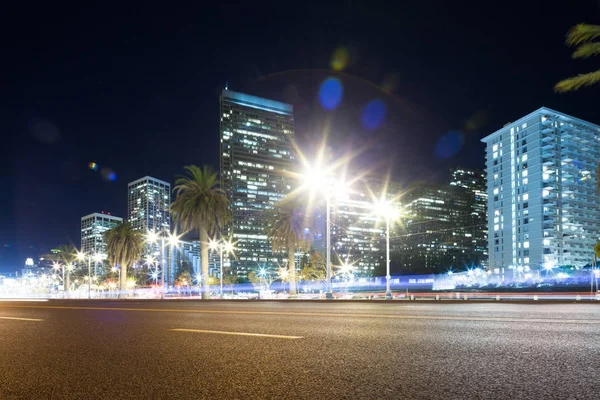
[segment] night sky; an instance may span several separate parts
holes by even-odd
[[[446,180],[448,167],[455,165],[483,167],[484,153],[479,139],[543,105],[599,124],[600,87],[564,95],[553,94],[553,85],[564,77],[598,68],[598,60],[572,60],[563,40],[568,27],[579,22],[600,23],[599,0],[553,1],[490,2],[398,1],[396,7],[374,1],[316,2],[246,2],[242,5],[205,6],[202,1],[189,8],[170,9],[168,1],[159,8],[118,6],[81,9],[57,5],[4,11],[0,129],[3,141],[0,154],[0,272],[22,267],[25,257],[34,257],[55,245],[71,241],[79,247],[80,216],[101,210],[126,218],[126,182],[148,175],[172,182],[186,164],[210,164],[218,169],[218,94],[227,81],[230,89],[289,102],[296,107],[296,138],[301,147],[311,148],[327,133],[335,154],[366,148],[352,165],[357,170],[391,171],[395,178],[407,184],[416,179]],[[343,90],[339,104],[321,90],[324,80],[337,77]],[[87,168],[90,161],[99,164],[96,171]]]

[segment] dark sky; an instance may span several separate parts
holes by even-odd
[[[157,7],[109,6],[82,9],[53,3],[46,8],[5,9],[2,24],[2,80],[0,116],[1,147],[0,156],[0,271],[10,271],[52,246],[70,241],[79,246],[80,217],[101,210],[126,217],[126,183],[147,174],[170,182],[189,163],[218,165],[218,95],[227,80],[230,88],[295,104],[297,139],[302,147],[310,147],[328,131],[331,145],[338,154],[366,147],[353,168],[391,169],[396,179],[408,183],[412,179],[445,179],[449,165],[483,166],[484,156],[480,139],[503,125],[544,105],[600,124],[598,87],[566,95],[553,94],[552,86],[560,78],[598,68],[598,60],[574,61],[563,44],[565,31],[576,22],[600,23],[600,3],[596,0],[585,1],[456,2],[426,1],[259,2],[214,6],[195,1],[194,6],[171,8],[169,1]],[[329,77],[337,77],[344,89],[340,104],[333,110],[324,110],[319,98],[320,85]],[[385,106],[384,118],[365,121],[362,114],[369,103],[376,100]],[[333,71],[331,62],[336,49],[350,55],[340,72]],[[100,166],[97,172],[87,168],[92,160]],[[117,180],[107,179],[112,170]]]

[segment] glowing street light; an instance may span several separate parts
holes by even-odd
[[[304,181],[304,186],[313,190],[323,192],[326,202],[326,279],[327,283],[326,294],[326,299],[333,299],[331,280],[332,275],[331,266],[331,200],[333,187],[336,187],[336,191],[338,195],[342,195],[347,189],[346,183],[335,182],[332,176],[332,168],[317,163],[315,166],[307,168],[303,175]]]
[[[219,240],[211,240],[209,243],[209,249],[215,251],[219,250],[220,260],[220,298],[223,299],[223,251],[225,251],[227,255],[233,253],[234,249],[234,245],[229,241],[223,239]]]
[[[160,247],[161,258],[160,262],[161,268],[160,267],[161,287],[161,299],[164,298],[165,276],[167,269],[167,264],[165,256],[165,238],[167,243],[171,248],[179,246],[180,237],[168,231],[168,229],[163,227],[158,232],[154,231],[148,231],[145,236],[146,238],[146,242],[150,244],[154,244],[158,243],[159,238],[161,240]],[[156,262],[155,267],[155,272],[158,276],[159,271],[158,266],[158,262]]]
[[[386,222],[386,293],[385,295],[387,300],[392,300],[392,295],[390,285],[391,284],[390,265],[390,222],[397,220],[400,216],[400,210],[394,207],[391,202],[381,199],[373,204],[373,208],[376,214],[384,218]]]

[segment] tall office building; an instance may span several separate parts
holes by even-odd
[[[81,217],[81,251],[86,254],[105,254],[105,243],[103,234],[108,230],[123,222],[122,218],[103,213],[95,213]]]
[[[488,261],[487,218],[487,190],[485,173],[483,170],[458,167],[451,170],[450,186],[460,188],[458,194],[466,200],[466,208],[463,215],[458,218],[458,227],[462,228],[458,233],[468,245],[469,251],[473,254],[477,264],[487,267]]]
[[[290,177],[293,167],[292,141],[294,134],[294,118],[292,105],[224,89],[220,98],[220,164],[221,184],[229,199],[232,213],[232,221],[225,234],[235,241],[236,250],[232,265],[239,275],[244,275],[250,270],[258,268],[275,266],[283,260],[282,255],[274,254],[265,234],[266,211],[292,190],[292,181]]]
[[[521,274],[533,273],[558,266],[569,265],[577,267],[589,264],[593,257],[593,246],[599,238],[600,212],[598,206],[597,177],[597,164],[600,157],[600,127],[590,123],[550,109],[543,107],[511,123],[481,140],[486,144],[489,247],[490,267],[497,273],[517,277]]]
[[[394,183],[385,182],[381,179],[370,176],[352,183],[352,188],[342,195],[337,194],[333,196],[331,203],[331,237],[332,251],[331,260],[334,267],[345,264],[352,264],[354,276],[366,277],[384,273],[385,269],[385,255],[386,243],[385,220],[377,215],[374,204],[384,190],[392,200],[398,193],[399,187]],[[320,234],[315,246],[325,251],[325,214],[323,209],[320,215],[322,220],[319,227]],[[391,227],[391,236],[395,236],[395,220]],[[394,199],[394,206],[400,211],[400,202]]]
[[[169,283],[174,283],[183,270],[193,271],[194,276],[200,275],[201,271],[200,267],[201,263],[200,246],[200,241],[195,240],[193,241],[181,241],[175,246],[170,245],[166,246],[165,253],[166,262],[169,267],[166,271],[165,280]],[[209,264],[213,257],[209,253]]]
[[[417,273],[441,273],[451,270],[462,270],[476,266],[487,266],[487,244],[486,231],[487,227],[486,212],[484,172],[462,168],[457,168],[451,171],[451,178],[448,184],[423,183],[416,185],[403,196],[404,210],[403,220],[405,232],[401,232],[393,247],[395,255],[392,264],[402,270]]]
[[[169,183],[152,177],[147,176],[128,183],[128,220],[134,229],[139,230],[145,233],[149,231],[157,233],[164,229],[170,232],[170,225],[171,221],[169,208],[170,204],[171,188]]]

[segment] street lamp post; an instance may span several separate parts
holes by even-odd
[[[386,218],[386,299],[392,300],[392,295],[390,285],[391,281],[390,266],[390,219],[388,215]]]
[[[326,299],[332,299],[333,297],[332,291],[331,274],[331,225],[330,200],[331,196],[330,189],[326,187],[326,272],[327,280]]]
[[[223,250],[228,254],[233,252],[233,244],[229,241],[222,239],[219,240],[212,240],[209,244],[209,248],[214,251],[218,249],[220,257],[220,298],[223,299],[223,274],[224,276],[223,269]]]
[[[91,255],[88,255],[88,299],[91,299]]]
[[[390,223],[392,218],[397,219],[400,214],[398,210],[392,207],[392,205],[386,201],[382,200],[374,204],[375,209],[377,213],[385,219],[386,223],[386,291],[385,296],[386,300],[392,300],[391,284],[390,261]]]
[[[348,189],[344,183],[334,182],[331,176],[331,168],[327,168],[317,164],[316,166],[307,170],[304,175],[305,185],[310,188],[322,191],[325,196],[326,206],[326,281],[326,299],[331,299],[333,298],[331,277],[332,279],[331,260],[331,205],[332,187],[335,185],[340,192],[344,192]]]
[[[160,237],[161,243],[160,247],[161,267],[161,299],[164,299],[165,287],[165,276],[167,269],[167,260],[165,256],[165,234],[168,234],[168,241],[170,246],[176,246],[179,240],[179,237],[170,233],[165,227],[160,230]],[[147,241],[152,244],[157,242],[158,238],[158,234],[154,231],[150,231],[146,236]],[[158,264],[155,269],[155,271],[158,275]]]

